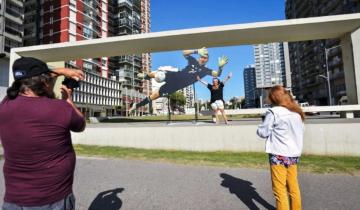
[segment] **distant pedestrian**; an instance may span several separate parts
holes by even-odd
[[[268,98],[273,107],[267,111],[264,119],[257,129],[257,134],[261,137],[266,139],[265,151],[269,154],[269,158],[273,191],[276,201],[277,210],[297,210],[302,209],[300,189],[297,176],[297,164],[301,155],[303,146],[304,114],[299,105],[294,100],[289,91],[280,86],[275,86],[269,90]],[[290,198],[290,205],[289,202],[289,196]]]

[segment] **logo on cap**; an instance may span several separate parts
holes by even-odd
[[[23,71],[16,70],[14,73],[14,75],[16,78],[20,78],[24,76],[25,76],[25,72]]]

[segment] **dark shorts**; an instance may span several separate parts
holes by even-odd
[[[196,82],[195,77],[194,75],[193,78],[185,78],[181,76],[180,76],[179,72],[168,72],[166,73],[165,84],[160,87],[159,92],[160,97],[165,96],[166,96],[184,88]]]
[[[75,198],[73,194],[72,193],[68,195],[68,196],[61,200],[54,203],[41,206],[37,206],[29,207],[21,206],[11,203],[4,202],[2,209],[3,210],[75,210]]]
[[[160,97],[167,96],[172,93],[177,92],[175,91],[179,90],[179,88],[174,86],[170,84],[168,85],[169,84],[164,84],[164,85],[160,87],[159,92]]]

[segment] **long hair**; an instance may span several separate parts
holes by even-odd
[[[275,86],[270,89],[268,97],[270,101],[273,105],[280,106],[282,106],[286,108],[291,111],[298,113],[301,117],[302,121],[306,120],[305,119],[305,115],[301,108],[295,101],[290,93],[291,92],[287,90],[283,87],[278,85],[276,86]]]
[[[50,74],[46,73],[40,75],[24,79],[19,80],[15,80],[12,84],[7,90],[7,97],[11,100],[15,99],[19,94],[23,93],[27,90],[29,89],[34,92],[35,95],[40,96],[44,96],[50,98],[54,98],[55,96],[54,91],[53,93],[52,88],[54,80],[51,76]]]

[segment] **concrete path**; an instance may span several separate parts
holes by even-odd
[[[269,172],[265,170],[212,167],[190,166],[166,163],[139,161],[134,160],[78,158],[74,185],[77,209],[96,209],[113,210],[117,209],[126,210],[211,210],[260,209],[274,209],[274,199],[272,193]],[[302,193],[304,210],[337,210],[341,209],[352,210],[360,209],[360,177],[355,177],[343,175],[326,175],[300,174],[300,181]],[[0,172],[0,196],[2,201],[4,194],[3,173]],[[1,169],[4,161],[0,161]]]

